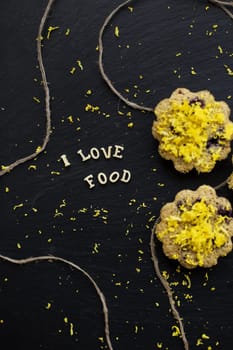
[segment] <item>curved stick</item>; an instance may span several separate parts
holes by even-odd
[[[176,321],[178,322],[184,347],[185,350],[189,350],[189,344],[187,339],[186,336],[183,323],[180,315],[175,305],[175,302],[173,297],[173,293],[168,282],[163,277],[160,270],[159,265],[158,259],[155,252],[155,239],[154,241],[155,229],[157,224],[160,219],[159,217],[155,222],[154,226],[153,226],[151,234],[150,243],[151,255],[154,267],[154,269],[158,278],[160,282],[164,288],[167,294],[173,315]]]
[[[233,6],[233,1],[228,1],[214,0],[209,0],[209,2],[213,3],[219,5],[217,4],[229,6]]]
[[[94,287],[99,297],[102,304],[104,317],[105,330],[105,334],[106,340],[109,350],[113,350],[113,348],[110,337],[109,321],[108,310],[105,297],[103,293],[93,278],[82,268],[71,261],[65,259],[57,256],[41,256],[33,257],[22,259],[14,259],[7,256],[1,255],[0,254],[0,259],[1,259],[14,264],[20,265],[41,261],[58,261],[62,262],[71,267],[79,271],[85,276],[87,277]]]
[[[103,36],[106,28],[114,16],[116,14],[120,11],[119,10],[131,2],[133,1],[131,0],[127,0],[114,9],[107,17],[104,22],[99,32],[98,42],[99,50],[99,69],[102,77],[107,84],[108,86],[115,95],[127,105],[133,109],[137,109],[142,111],[146,111],[153,112],[155,108],[141,106],[131,101],[130,101],[121,94],[113,85],[113,84],[105,72],[103,64],[103,54],[104,50],[103,41]]]
[[[0,176],[2,176],[9,172],[17,166],[26,162],[38,156],[42,152],[44,151],[49,141],[50,134],[51,130],[51,120],[50,97],[50,92],[48,84],[45,70],[43,62],[41,43],[42,39],[42,35],[44,28],[45,23],[47,19],[52,6],[55,0],[49,0],[47,6],[41,19],[38,31],[37,40],[37,54],[38,62],[41,74],[43,87],[44,88],[45,98],[46,125],[45,138],[44,136],[43,142],[39,149],[35,151],[29,155],[19,159],[12,163],[6,166],[2,166],[2,170],[0,172]]]
[[[228,6],[233,7],[233,1],[229,1],[228,3],[228,1],[214,0],[207,0],[210,2],[215,5],[219,7],[232,19],[233,19],[233,13],[226,7]]]
[[[227,184],[229,177],[228,178],[219,184],[214,187],[215,190],[217,190],[223,187]]]

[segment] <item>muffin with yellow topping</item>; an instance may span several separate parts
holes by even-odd
[[[181,265],[189,269],[197,267],[210,267],[217,264],[218,257],[225,256],[232,250],[233,222],[231,203],[225,197],[218,197],[215,191],[211,186],[203,185],[196,190],[182,190],[176,196],[173,202],[168,203],[163,206],[160,213],[160,219],[155,228],[155,233],[157,237],[162,243],[164,252],[167,257],[173,259],[178,260]]]
[[[155,139],[159,140],[159,153],[164,158],[173,161],[176,170],[184,173],[188,172],[194,168],[199,172],[209,172],[214,168],[216,161],[224,159],[227,157],[230,151],[230,144],[233,139],[233,124],[229,119],[230,113],[230,109],[226,102],[222,101],[215,101],[214,97],[209,91],[205,90],[197,92],[193,92],[184,88],[179,88],[174,91],[170,97],[159,102],[154,111],[157,118],[153,123],[152,129],[152,133]]]

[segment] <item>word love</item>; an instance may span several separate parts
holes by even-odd
[[[124,147],[119,145],[113,145],[115,146],[102,147],[99,149],[95,147],[91,148],[88,154],[83,154],[85,153],[81,149],[77,151],[77,154],[79,154],[84,162],[88,160],[92,159],[96,160],[100,158],[100,157],[104,157],[105,159],[116,158],[122,159],[123,157],[124,156],[120,153],[124,150]]]
[[[108,145],[110,146],[97,148],[98,147],[93,147],[87,152],[85,152],[81,149],[78,150],[77,153],[81,158],[82,161],[85,162],[89,160],[95,160],[103,159],[108,160],[112,158],[123,159],[123,155],[124,147],[120,145]],[[124,169],[119,171],[114,171],[107,175],[105,172],[100,172],[95,176],[92,174],[90,174],[83,179],[86,182],[90,189],[94,188],[98,182],[101,185],[106,185],[108,182],[113,184],[119,182],[128,183],[131,178],[131,173],[128,169]]]

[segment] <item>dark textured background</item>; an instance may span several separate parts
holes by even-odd
[[[43,56],[52,97],[52,119],[53,131],[46,152],[34,160],[17,168],[0,179],[0,203],[1,209],[0,252],[15,258],[49,254],[58,255],[73,261],[87,270],[97,282],[105,294],[109,308],[111,333],[114,350],[127,349],[152,350],[163,344],[161,349],[177,350],[182,348],[181,340],[171,336],[171,328],[175,323],[170,313],[167,298],[154,274],[149,248],[150,231],[162,205],[173,198],[178,190],[189,187],[193,189],[203,183],[216,185],[227,177],[232,169],[230,157],[218,164],[210,174],[199,175],[195,172],[183,175],[174,170],[172,164],[159,158],[156,143],[151,136],[152,114],[132,110],[120,102],[109,90],[102,80],[98,70],[98,53],[96,49],[99,29],[107,15],[120,1],[60,0],[55,3],[46,27],[45,38],[49,24],[60,28],[52,32],[49,40],[44,39]],[[169,96],[176,87],[183,86],[195,90],[210,89],[218,100],[225,99],[233,109],[232,86],[233,77],[227,74],[224,64],[232,67],[233,44],[232,21],[218,8],[212,6],[206,11],[207,1],[179,0],[145,0],[133,2],[134,12],[124,9],[113,20],[104,37],[105,51],[104,60],[106,71],[117,88],[130,99],[148,106],[154,106],[161,99]],[[103,317],[100,303],[92,286],[81,274],[61,264],[43,262],[20,267],[0,262],[0,339],[5,349],[103,349],[104,345],[99,338],[104,336]],[[43,138],[45,127],[44,98],[36,56],[36,36],[40,18],[46,5],[46,0],[0,1],[0,33],[1,39],[0,72],[1,164],[7,164],[35,150]],[[158,244],[161,269],[169,272],[169,282],[180,282],[173,286],[175,296],[180,303],[179,309],[184,321],[191,349],[232,349],[232,329],[233,254],[221,259],[217,266],[209,270],[198,269],[191,272],[182,269],[178,273],[177,264],[165,259]],[[89,190],[82,178],[91,173],[107,172],[127,168],[133,173],[130,184],[110,184]],[[85,151],[94,146],[107,146],[121,143],[125,148],[123,160],[100,160],[82,163],[76,152],[80,148]],[[68,169],[63,167],[60,157],[65,152],[73,165]],[[100,113],[86,112],[84,107],[88,104],[100,106]],[[203,333],[209,336],[200,346],[195,345]],[[218,194],[225,194],[232,202],[232,193],[224,188]],[[120,29],[119,39],[114,34],[115,25]],[[80,70],[76,62],[79,58],[85,70]],[[74,336],[70,335],[70,323],[74,326]],[[191,280],[191,289],[187,285],[187,274]],[[75,75],[70,74],[71,67],[76,67]],[[33,96],[38,97],[42,103],[35,103]],[[192,295],[192,301],[187,300],[187,294]],[[74,124],[66,118],[73,116]],[[193,66],[197,74],[190,74]],[[36,171],[28,167],[36,164]],[[64,35],[68,27],[71,34]],[[127,127],[130,122],[134,124],[133,128]],[[220,55],[219,44],[224,51]],[[85,94],[91,88],[92,95]],[[49,302],[52,308],[46,309]],[[13,207],[22,203],[22,207]]]

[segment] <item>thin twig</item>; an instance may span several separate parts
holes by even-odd
[[[211,2],[215,4],[219,4],[229,6],[233,6],[233,1],[228,1],[214,0],[209,0],[209,2]]]
[[[229,1],[212,0],[207,0],[210,2],[215,5],[219,7],[232,19],[233,19],[233,14],[227,7],[227,6],[232,7],[233,7],[233,2],[231,1],[227,2]]]
[[[133,0],[127,0],[118,6],[108,15],[103,24],[99,32],[98,42],[99,44],[99,69],[102,77],[107,84],[108,86],[115,95],[127,105],[132,108],[135,109],[152,112],[154,111],[154,108],[142,106],[130,101],[121,94],[113,85],[113,84],[105,72],[103,62],[103,51],[104,53],[103,37],[105,30],[109,23],[112,19],[119,11],[120,9],[129,4]]]
[[[168,282],[164,279],[160,271],[158,259],[156,255],[155,242],[154,235],[155,237],[155,229],[157,224],[160,219],[161,218],[158,218],[155,223],[152,229],[151,235],[150,242],[151,255],[155,271],[157,276],[165,290],[167,294],[173,315],[176,321],[178,322],[184,347],[185,350],[189,350],[189,344],[187,339],[186,336],[183,323],[180,315],[175,305],[175,302],[173,297],[173,293]]]
[[[228,178],[219,184],[214,187],[215,190],[217,190],[223,187],[227,184],[229,177]]]
[[[227,8],[223,5],[219,5],[226,14],[232,19],[233,19],[233,13]]]
[[[6,166],[2,166],[2,170],[0,172],[0,176],[2,176],[9,172],[13,169],[19,165],[24,163],[36,157],[44,151],[49,141],[51,130],[51,119],[50,96],[50,92],[48,84],[45,70],[43,62],[41,43],[42,39],[42,35],[44,28],[45,23],[47,19],[52,6],[55,0],[49,0],[47,6],[41,19],[38,31],[37,40],[37,56],[40,70],[42,79],[42,84],[44,89],[45,97],[45,102],[46,124],[46,129],[45,134],[42,145],[36,151],[29,155],[19,159],[12,163]]]
[[[4,260],[11,263],[19,265],[22,265],[34,262],[43,261],[54,261],[58,262],[59,261],[79,271],[85,276],[87,277],[94,287],[99,297],[102,304],[103,312],[104,315],[105,333],[106,340],[109,350],[113,350],[113,348],[110,337],[109,320],[109,316],[108,309],[105,296],[93,278],[82,268],[78,265],[74,263],[73,262],[57,256],[43,256],[31,257],[23,259],[14,259],[7,256],[1,255],[0,254],[0,259]]]

